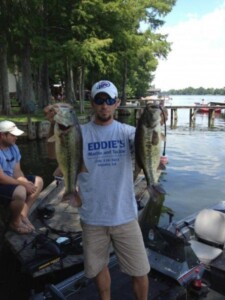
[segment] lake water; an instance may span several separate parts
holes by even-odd
[[[43,178],[45,187],[51,183],[54,180],[53,173],[57,166],[56,160],[52,160],[48,158],[47,153],[46,141],[47,140],[43,139],[42,140],[38,140],[30,141],[27,140],[17,141],[17,143],[20,149],[22,157],[21,162],[21,167],[25,174],[33,174],[41,176]]]
[[[189,109],[178,109],[178,120],[176,129],[169,129],[169,120],[167,123],[167,131],[166,154],[169,160],[166,170],[162,177],[161,181],[167,193],[165,197],[164,205],[172,209],[175,213],[174,220],[182,218],[204,207],[206,207],[225,199],[225,110],[220,114],[216,114],[214,126],[211,130],[208,127],[208,114],[196,114],[196,125],[194,129],[189,127]],[[206,103],[210,101],[219,102],[224,102],[225,96],[172,96],[172,106],[181,105],[192,105],[196,102],[200,102],[204,98]],[[160,222],[163,223],[169,220],[162,217]]]
[[[204,207],[206,207],[225,199],[225,111],[216,115],[214,128],[208,129],[208,114],[196,114],[196,128],[189,128],[189,109],[178,109],[178,120],[176,129],[171,129],[168,120],[167,125],[167,131],[166,154],[169,160],[167,167],[161,178],[161,182],[167,193],[163,205],[173,210],[175,214],[174,220],[179,219]],[[46,141],[42,141],[18,142],[22,153],[22,167],[26,173],[38,174],[44,178],[45,186],[49,184],[53,179],[52,173],[56,167],[56,162],[47,158]],[[172,106],[192,105],[196,102],[200,102],[204,98],[206,103],[210,101],[224,102],[225,96],[173,96],[171,102]],[[164,224],[169,221],[167,216],[162,215],[160,219],[160,224]]]

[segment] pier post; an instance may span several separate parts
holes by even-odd
[[[195,126],[196,116],[197,109],[191,108],[190,107],[189,122],[189,127]]]
[[[177,124],[177,118],[178,120],[177,113],[177,108],[171,108],[171,128],[176,128]]]
[[[209,109],[208,116],[208,127],[212,128],[214,126],[215,114],[215,109]]]

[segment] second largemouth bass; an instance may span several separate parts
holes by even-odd
[[[77,206],[81,205],[77,197],[75,201],[74,197],[76,189],[77,176],[81,169],[83,164],[83,157],[82,153],[83,149],[82,136],[80,126],[75,112],[73,108],[67,107],[60,107],[56,109],[56,113],[54,117],[55,124],[54,129],[55,144],[56,156],[59,167],[63,175],[64,180],[65,184],[65,192],[63,197],[63,201],[68,201],[73,202],[72,205]]]
[[[158,168],[160,163],[161,141],[161,135],[160,114],[161,112],[159,106],[147,105],[144,110],[139,119],[135,135],[135,151],[136,159],[138,166],[143,170],[147,182],[147,186],[150,194],[152,196],[156,193],[165,194],[164,189],[159,185],[158,180],[159,175],[158,172]]]

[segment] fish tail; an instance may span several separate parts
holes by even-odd
[[[65,193],[62,198],[61,202],[68,202],[70,206],[77,207],[81,207],[82,203],[80,197],[76,196],[76,194],[74,193]]]

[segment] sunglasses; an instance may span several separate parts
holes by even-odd
[[[105,99],[99,98],[94,98],[94,100],[93,100],[95,104],[99,105],[103,105],[101,104],[106,103],[107,105],[111,105],[110,106],[115,104],[116,102],[116,98],[109,98]]]

